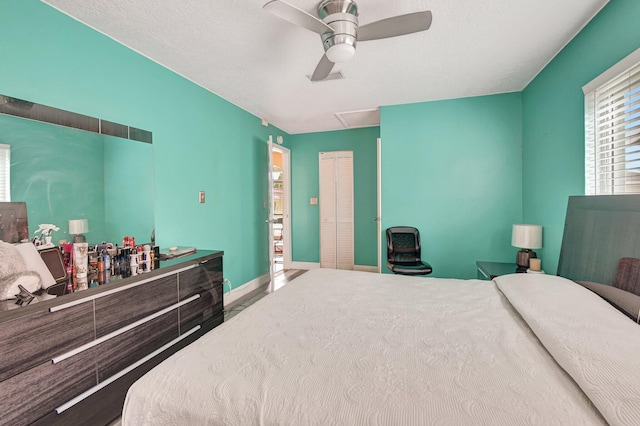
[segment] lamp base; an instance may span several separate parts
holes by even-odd
[[[518,269],[525,269],[525,270],[529,268],[529,260],[532,258],[537,258],[536,253],[530,249],[521,249],[517,254],[516,264],[518,267]]]
[[[85,243],[86,241],[86,237],[82,234],[76,234],[73,238],[73,243]]]

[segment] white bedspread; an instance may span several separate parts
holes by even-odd
[[[640,326],[629,319],[594,293],[563,278],[555,276],[543,277],[531,274],[521,274],[517,276],[499,277],[495,280],[499,288],[523,317],[539,339],[556,360],[572,377],[583,390],[611,425],[640,425]]]
[[[162,363],[132,386],[124,403],[123,426],[158,425],[361,425],[580,425],[607,424],[582,391],[553,359],[492,281],[421,278],[322,269],[309,271],[280,290],[253,305]]]

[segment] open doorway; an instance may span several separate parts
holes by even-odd
[[[273,243],[271,249],[273,254],[271,267],[274,274],[289,269],[291,261],[291,242],[290,219],[290,153],[288,149],[278,145],[272,145],[272,178],[273,220],[271,224],[273,236]]]

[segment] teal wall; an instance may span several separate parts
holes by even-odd
[[[423,259],[431,263],[434,277],[476,278],[476,260],[513,262],[517,251],[511,246],[511,225],[522,221],[522,160],[521,93],[507,94],[385,107],[381,111],[382,163],[382,218],[383,230],[392,226],[413,226],[419,229],[423,246]]]
[[[527,87],[523,92],[523,207],[524,222],[540,224],[544,226],[543,249],[538,251],[543,261],[543,268],[548,273],[556,273],[565,218],[568,195],[584,195],[584,96],[581,87],[605,71],[640,46],[640,0],[611,0],[609,4],[582,30]]]
[[[267,215],[261,204],[267,197],[267,136],[284,133],[272,127],[262,127],[260,119],[44,4],[36,0],[1,0],[0,5],[0,50],[3,64],[0,68],[0,93],[7,95],[152,131],[154,150],[154,197],[157,243],[161,246],[192,245],[205,249],[221,249],[225,251],[225,275],[235,287],[268,272]],[[207,192],[207,202],[199,205],[197,193],[202,190]]]
[[[355,265],[370,266],[377,266],[377,226],[373,219],[376,215],[377,203],[377,139],[380,135],[380,127],[358,129],[292,135],[287,138],[286,146],[291,150],[292,204],[292,260],[302,262],[319,262],[319,205],[310,205],[309,199],[319,197],[319,152],[353,150],[354,162],[354,259]]]

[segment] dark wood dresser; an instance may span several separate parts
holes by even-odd
[[[159,263],[160,267],[149,272],[79,292],[0,312],[0,425],[105,425],[120,416],[127,390],[134,381],[172,354],[223,322],[223,252],[198,250],[195,254]]]

